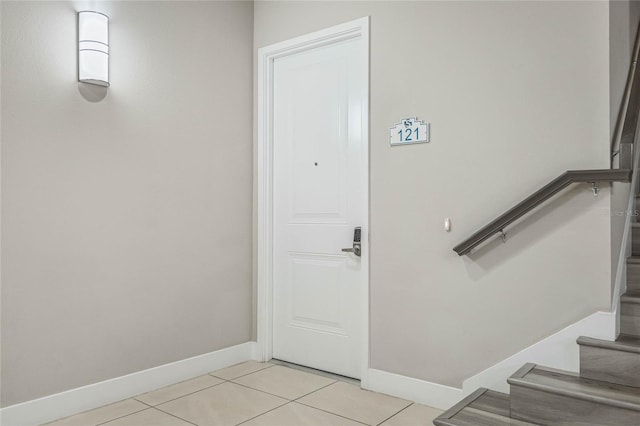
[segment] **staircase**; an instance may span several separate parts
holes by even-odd
[[[440,426],[554,425],[640,426],[640,223],[634,221],[632,225],[632,256],[627,259],[627,292],[620,297],[620,335],[614,342],[587,337],[579,337],[577,341],[580,348],[580,374],[553,369],[533,364],[526,364],[509,378],[510,395],[481,388],[435,419],[434,424]],[[635,199],[640,204],[640,196]]]
[[[477,390],[435,419],[433,423],[438,426],[564,425],[597,426],[640,426],[640,217],[626,218],[631,230],[631,255],[626,262],[626,293],[621,296],[618,310],[620,333],[615,342],[582,336],[577,339],[580,352],[580,374],[527,363],[507,379],[510,386],[510,395],[483,388]],[[543,187],[489,223],[452,249],[460,256],[464,256],[493,236],[504,235],[507,227],[571,184],[591,183],[596,195],[598,182],[630,182],[636,197],[629,200],[629,208],[640,212],[640,142],[640,68],[640,27],[637,34],[624,97],[624,107],[620,110],[622,126],[616,128],[611,149],[611,168],[602,170],[582,170],[568,171]],[[628,249],[624,248],[620,256],[625,256]],[[616,155],[618,164],[614,169]]]

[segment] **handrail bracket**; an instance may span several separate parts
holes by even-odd
[[[568,171],[552,181],[494,220],[482,228],[463,242],[454,247],[454,251],[461,256],[468,254],[474,248],[497,233],[501,235],[503,242],[507,240],[504,230],[510,224],[514,222],[571,184],[582,183],[590,183],[594,196],[598,196],[600,183],[623,182],[631,182],[631,169],[598,169],[596,170],[580,170]]]

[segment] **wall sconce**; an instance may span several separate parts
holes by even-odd
[[[80,82],[109,87],[109,45],[108,16],[98,12],[86,11],[82,11],[78,13],[78,78]]]

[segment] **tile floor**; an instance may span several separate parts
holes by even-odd
[[[440,414],[440,410],[386,395],[362,390],[354,384],[280,365],[250,361],[220,370],[106,406],[49,423],[47,426],[193,426],[233,425],[270,426],[345,426],[354,425],[417,426],[431,425],[434,418]]]

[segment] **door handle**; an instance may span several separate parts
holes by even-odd
[[[352,247],[342,249],[342,252],[354,253],[356,256],[360,257],[361,255],[361,227],[356,227],[354,230],[353,243]]]

